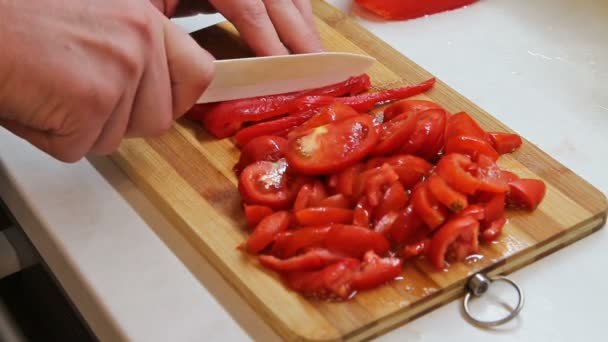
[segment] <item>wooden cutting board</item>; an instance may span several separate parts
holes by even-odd
[[[209,260],[278,334],[288,340],[322,341],[367,339],[405,322],[463,294],[466,279],[477,271],[492,275],[508,273],[583,237],[602,227],[606,219],[607,205],[605,195],[527,141],[517,152],[501,158],[500,164],[524,177],[542,178],[548,186],[546,197],[538,209],[531,213],[524,211],[508,212],[509,221],[498,243],[482,246],[483,257],[452,265],[448,272],[437,272],[424,260],[405,264],[402,280],[374,290],[358,294],[354,300],[342,303],[309,301],[285,288],[275,273],[261,268],[255,259],[235,249],[246,237],[243,212],[232,168],[238,157],[238,152],[231,139],[215,140],[195,123],[182,119],[168,134],[156,139],[136,139],[125,141],[113,158],[117,163],[185,236],[202,255]],[[375,57],[378,61],[369,72],[374,85],[381,87],[417,83],[433,76],[328,4],[321,1],[313,1],[320,32],[327,50],[363,53]],[[250,55],[231,25],[225,23],[194,33],[195,38],[218,58],[232,58]],[[474,116],[486,130],[509,131],[503,124],[440,81],[433,90],[419,98],[430,98],[453,112],[464,110]]]

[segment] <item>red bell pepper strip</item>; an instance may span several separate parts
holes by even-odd
[[[419,84],[372,92],[364,93],[356,96],[332,98],[327,96],[313,95],[301,98],[296,101],[298,109],[319,107],[327,105],[337,101],[347,105],[359,112],[368,112],[377,104],[406,98],[423,93],[432,88],[436,80],[435,78],[432,78]]]
[[[289,129],[292,129],[307,121],[315,113],[311,111],[306,115],[302,114],[298,116],[288,116],[269,121],[258,123],[247,127],[240,130],[235,136],[236,143],[238,147],[242,147],[255,138],[264,135],[279,135]]]
[[[188,115],[193,119],[202,121],[206,129],[218,138],[223,138],[234,135],[241,127],[246,122],[253,122],[272,118],[289,112],[291,108],[291,104],[293,100],[303,96],[313,95],[326,96],[340,96],[348,94],[356,94],[369,88],[370,84],[368,75],[361,75],[336,84],[320,88],[298,92],[276,95],[220,102],[213,104],[197,105],[190,111],[194,114]]]

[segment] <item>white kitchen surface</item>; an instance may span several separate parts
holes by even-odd
[[[0,194],[94,331],[102,340],[165,341],[278,341],[276,336],[207,262],[197,254],[121,172],[106,158],[94,158],[70,165],[55,161],[0,129]],[[348,13],[377,35],[563,163],[604,192],[608,193],[606,146],[608,142],[608,1],[530,0],[526,1],[484,0],[467,8],[404,22],[383,22],[351,8],[351,0],[332,0],[333,4]],[[511,275],[526,292],[526,305],[519,318],[506,326],[493,330],[483,330],[465,323],[457,300],[376,339],[380,341],[513,341],[569,341],[582,338],[586,341],[604,341],[605,309],[608,305],[605,285],[608,281],[608,232],[604,229]],[[191,30],[222,19],[216,15],[179,20],[180,24]]]

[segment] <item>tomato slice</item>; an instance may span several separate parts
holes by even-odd
[[[392,168],[392,167],[387,164],[383,164],[381,167],[371,170],[366,171],[365,175],[368,176],[359,181],[365,185],[365,193],[368,199],[369,204],[373,207],[378,206],[386,189],[396,182],[397,182],[399,178]]]
[[[302,250],[311,247],[316,247],[321,246],[326,239],[330,229],[328,225],[327,227],[306,227],[282,232],[277,235],[274,243],[272,246],[271,251],[273,255],[281,257],[290,257],[296,254]]]
[[[281,159],[277,162],[261,161],[255,162],[244,169],[239,178],[238,189],[245,203],[263,205],[276,209],[289,207],[293,202],[302,185],[306,183],[306,178],[292,175],[287,172],[287,163],[285,159]]]
[[[241,129],[236,133],[235,138],[236,144],[238,147],[242,147],[246,145],[251,141],[257,137],[266,135],[277,136],[282,136],[284,133],[289,131],[306,121],[308,117],[302,116],[287,116],[254,124]]]
[[[298,211],[310,207],[314,207],[319,205],[323,199],[327,197],[327,193],[324,186],[321,181],[317,180],[311,184],[305,184],[299,191],[294,203],[293,210]]]
[[[403,209],[407,204],[409,199],[408,195],[403,186],[400,182],[396,181],[391,184],[384,193],[384,194],[379,204],[375,209],[373,217],[380,218],[390,212],[397,212]]]
[[[478,190],[492,192],[506,192],[509,190],[508,183],[508,177],[492,159],[482,154],[477,161],[478,167],[475,172],[476,172],[477,176],[480,181]]]
[[[477,137],[460,135],[462,136],[453,137],[446,141],[445,150],[446,153],[458,153],[470,156],[473,160],[477,160],[480,155],[484,155],[495,161],[499,158],[499,153],[485,140]]]
[[[314,128],[288,138],[288,145],[285,153],[290,166],[300,173],[310,175],[331,173],[352,165],[365,157],[375,146],[379,138],[377,131],[373,126],[372,117],[368,115],[357,115],[332,123]]]
[[[479,247],[478,241],[479,229],[479,222],[470,216],[466,216],[459,218],[453,218],[448,221],[433,235],[429,251],[431,264],[438,270],[445,268],[445,262],[457,261],[461,261],[467,256],[478,251]]]
[[[395,211],[391,211],[380,217],[374,226],[374,231],[375,231],[387,237],[388,238],[391,231],[392,227],[399,217],[399,213]]]
[[[399,245],[401,245],[408,241],[413,237],[417,235],[421,231],[427,231],[424,221],[420,218],[413,208],[411,204],[400,212],[398,217],[391,228],[390,237]]]
[[[330,105],[320,108],[317,113],[287,135],[290,137],[300,135],[314,128],[326,125],[330,123],[339,121],[349,117],[357,116],[359,113],[349,106],[342,103],[337,102]]]
[[[350,256],[361,258],[367,251],[372,250],[378,254],[382,255],[389,251],[389,243],[383,235],[367,228],[351,225],[332,225],[332,226],[325,242],[325,247],[330,250],[336,252],[343,253]]]
[[[404,246],[401,254],[404,259],[410,259],[418,256],[427,254],[430,248],[431,239],[425,238],[418,241]]]
[[[489,132],[488,135],[493,146],[496,151],[501,154],[511,153],[517,149],[522,145],[522,138],[517,134],[513,133],[493,132]]]
[[[247,224],[250,229],[254,229],[259,222],[264,218],[269,215],[273,213],[273,211],[270,207],[258,205],[245,205],[245,213]]]
[[[286,259],[280,259],[272,255],[260,255],[258,258],[261,264],[266,267],[278,271],[292,271],[315,270],[322,268],[327,265],[345,259],[342,255],[328,251],[324,249],[312,249],[303,254]]]
[[[325,207],[338,208],[348,209],[352,207],[351,202],[351,200],[339,192],[338,194],[333,195],[326,198],[319,202],[319,206],[321,207]]]
[[[349,167],[348,167],[341,171],[337,175],[337,191],[347,196],[352,196],[353,194],[355,182],[359,175],[363,169],[363,164],[358,163],[354,165]]]
[[[234,171],[239,175],[245,167],[257,161],[269,161],[273,162],[283,158],[283,152],[287,144],[287,140],[281,137],[275,136],[269,136],[258,136],[247,143],[243,148],[240,155],[239,160],[234,167]]]
[[[380,128],[380,140],[372,152],[372,155],[385,155],[398,149],[407,141],[412,134],[416,126],[417,116],[415,113],[405,113],[407,114],[402,114],[390,120],[383,123]]]
[[[338,223],[346,224],[353,222],[353,210],[348,209],[325,207],[312,207],[304,209],[295,212],[295,216],[299,224],[303,226],[317,226]]]
[[[468,172],[467,170],[473,163],[468,156],[460,154],[450,154],[443,156],[437,165],[437,172],[450,186],[456,190],[466,194],[473,194],[479,187],[481,183],[479,179]]]
[[[433,169],[433,165],[421,158],[411,155],[403,155],[401,156],[393,157],[388,159],[387,162],[392,168],[399,178],[399,182],[403,185],[405,189],[410,189],[419,182]]]
[[[430,109],[419,113],[416,126],[408,141],[406,142],[401,150],[402,154],[428,155],[432,149],[436,148],[437,142],[443,138],[446,125],[447,117],[445,110],[441,109]]]
[[[546,192],[546,185],[542,180],[536,179],[520,178],[522,179],[515,180],[508,183],[509,189],[507,196],[507,201],[510,205],[516,207],[521,207],[532,210],[536,208],[542,200]]]
[[[268,216],[261,220],[249,237],[245,245],[247,252],[254,254],[258,253],[272,243],[280,232],[285,230],[289,227],[290,221],[290,214],[286,211],[279,211]]]
[[[505,208],[505,193],[489,193],[489,199],[483,204],[484,212],[484,217],[482,221],[482,224],[484,228],[488,227],[495,221],[499,219],[504,216]]]
[[[459,112],[449,117],[447,121],[445,136],[446,141],[448,141],[455,137],[462,136],[466,136],[476,138],[487,141],[488,139],[486,131],[482,129],[479,125],[468,113],[464,112]]]
[[[393,257],[381,258],[372,251],[368,251],[364,256],[359,269],[352,275],[352,288],[355,290],[363,290],[373,288],[392,280],[399,276],[401,274],[402,268],[401,267],[402,263],[401,259]]]
[[[435,229],[441,225],[447,219],[447,209],[439,203],[429,190],[428,183],[419,183],[421,184],[413,189],[412,196],[412,205],[417,214],[425,223],[430,229]]]
[[[434,173],[428,180],[428,187],[431,193],[438,201],[449,209],[454,212],[458,212],[462,210],[468,206],[468,201],[466,196],[450,187],[441,177]]]
[[[488,227],[487,228],[483,230],[482,234],[481,234],[483,239],[487,242],[495,241],[501,233],[507,221],[506,217],[503,216],[499,218],[490,223]]]
[[[469,216],[479,221],[480,221],[484,220],[485,216],[485,206],[480,204],[471,204],[466,207],[466,208],[455,215],[451,216],[454,218],[458,218],[466,216]]]
[[[369,227],[371,223],[373,207],[369,203],[367,197],[361,197],[354,210],[353,225],[364,227]]]
[[[410,99],[404,99],[396,102],[390,105],[385,109],[383,113],[384,121],[390,120],[400,115],[405,114],[417,114],[423,111],[430,109],[444,109],[439,105],[431,101]]]
[[[351,286],[352,278],[353,273],[360,267],[360,261],[352,258],[348,258],[341,261],[331,264],[320,270],[316,271],[300,271],[288,272],[284,274],[285,281],[290,288],[306,296],[318,299],[331,299],[335,298],[344,300],[350,297],[354,291]]]

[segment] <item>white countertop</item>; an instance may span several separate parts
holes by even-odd
[[[72,165],[58,163],[0,129],[0,194],[94,331],[102,340],[167,341],[205,341],[279,340],[274,333],[203,258],[198,255],[122,173],[106,158],[88,159]],[[484,0],[468,8],[410,21],[389,23],[355,16],[364,26],[550,154],[604,192],[608,193],[606,146],[608,142],[608,4],[602,1],[531,0],[527,1]],[[569,341],[582,337],[588,341],[604,340],[605,309],[608,305],[608,296],[604,293],[608,279],[607,233],[604,229],[511,275],[526,292],[526,307],[514,322],[492,331],[476,328],[463,321],[457,300],[380,337],[379,341],[472,341],[502,340],[539,341]],[[178,22],[192,30],[219,20],[219,16],[200,16]],[[333,4],[350,13],[350,0],[332,0]]]

